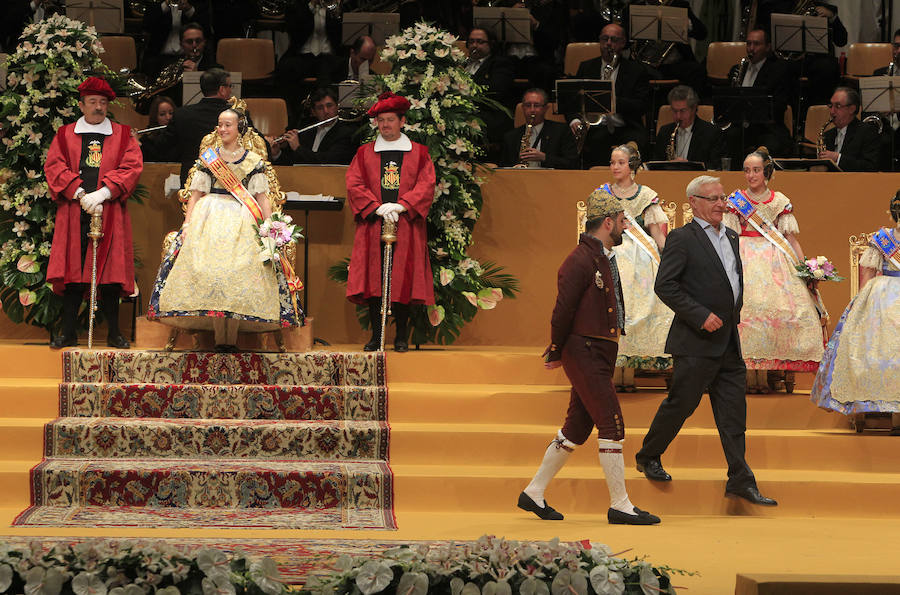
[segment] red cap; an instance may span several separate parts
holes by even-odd
[[[96,95],[103,96],[110,100],[114,100],[117,96],[105,79],[98,77],[88,77],[78,88],[79,93],[81,98],[91,95]]]
[[[394,112],[399,116],[403,116],[410,109],[411,105],[409,101],[405,97],[394,94],[393,92],[387,91],[378,96],[378,101],[368,110],[367,115],[373,117],[386,112]]]

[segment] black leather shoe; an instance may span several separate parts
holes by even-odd
[[[374,338],[374,336],[371,340],[364,345],[363,350],[367,352],[371,352],[378,351],[380,346],[380,338]]]
[[[107,340],[107,346],[119,349],[130,349],[130,343],[120,334],[117,335],[108,337]]]
[[[394,352],[408,352],[409,348],[408,341],[400,339],[396,339],[394,342]]]
[[[653,459],[645,463],[637,463],[636,467],[638,471],[644,473],[647,478],[654,481],[671,481],[672,479],[671,475],[665,471],[658,459]]]
[[[613,524],[642,525],[651,525],[660,523],[660,518],[645,511],[641,511],[636,506],[634,511],[639,511],[638,514],[630,514],[619,511],[612,508],[608,508],[608,523]]]
[[[53,349],[60,349],[66,347],[72,347],[78,345],[78,340],[76,335],[71,335],[61,334],[54,337],[50,342],[50,347]]]
[[[545,500],[545,505],[541,507],[535,503],[533,499],[525,493],[523,491],[519,496],[517,505],[519,508],[533,513],[543,520],[563,520],[564,516],[560,513],[548,505]]]
[[[756,486],[748,486],[748,487],[732,490],[726,490],[725,496],[731,498],[742,498],[753,504],[768,506],[777,506],[777,501],[774,499],[766,497],[761,494]]]

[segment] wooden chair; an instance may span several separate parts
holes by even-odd
[[[133,72],[137,66],[137,55],[135,41],[133,37],[127,36],[101,36],[100,41],[105,51],[100,56],[102,62],[114,72],[118,73],[122,68],[126,68]]]
[[[857,79],[862,76],[871,76],[875,69],[888,65],[893,59],[891,43],[852,43],[848,50],[846,66],[847,73],[846,77],[850,79]]]
[[[664,104],[659,107],[656,130],[658,134],[661,127],[673,122],[674,121],[671,106],[667,104]],[[713,114],[713,106],[709,105],[698,105],[697,117],[708,122],[712,122]]]
[[[280,98],[248,98],[244,100],[248,111],[255,127],[261,136],[275,136],[279,135],[285,131],[288,125],[288,116],[286,102]]]
[[[381,58],[381,53],[385,46],[377,46],[375,56],[371,63],[369,65],[369,69],[370,73],[380,75],[386,75],[390,73],[392,67],[391,63]]]
[[[548,108],[545,116],[545,120],[563,123],[566,123],[566,119],[564,114],[558,114],[554,113],[556,110],[556,103],[552,102],[548,104]],[[521,101],[516,105],[514,119],[514,128],[525,125],[525,117]]]
[[[707,77],[715,84],[725,84],[729,83],[728,74],[732,66],[739,63],[742,58],[747,56],[746,42],[713,42],[709,44],[707,56]]]
[[[149,116],[138,113],[135,109],[133,101],[129,98],[123,97],[118,97],[109,107],[109,112],[118,123],[126,125],[138,130],[148,127]]]
[[[566,48],[564,63],[564,73],[568,76],[575,76],[581,62],[598,57],[602,54],[602,44],[598,42],[580,42],[576,43],[569,43]]]
[[[822,127],[830,118],[830,111],[827,105],[811,105],[808,109],[804,126],[804,141],[800,143],[801,152],[807,155],[815,155],[817,138]],[[834,128],[833,124],[831,124],[825,129]]]
[[[275,57],[274,44],[270,39],[250,38],[226,38],[219,41],[216,54],[216,61],[228,71],[241,72],[243,83],[265,80],[270,78],[275,66]]]

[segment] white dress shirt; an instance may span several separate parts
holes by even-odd
[[[752,87],[762,67],[766,60],[761,60],[757,63],[751,63],[748,68],[745,74],[741,87]]]
[[[681,158],[688,159],[688,153],[692,137],[692,132],[694,124],[692,122],[691,127],[685,128],[678,126],[676,136],[676,157]]]
[[[327,54],[332,53],[332,48],[327,35],[326,27],[327,9],[321,4],[314,2],[309,2],[309,7],[313,15],[314,24],[312,33],[303,45],[300,52],[302,54],[308,53],[317,56],[323,54]]]
[[[740,278],[738,273],[735,255],[731,243],[726,234],[726,225],[721,221],[717,230],[708,222],[696,216],[694,218],[704,230],[719,258],[728,278],[733,293],[734,303],[736,304],[740,296]]]

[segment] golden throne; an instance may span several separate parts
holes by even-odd
[[[281,213],[287,196],[282,189],[273,166],[270,162],[265,161],[265,172],[269,188],[268,194],[272,212]],[[242,147],[264,157],[268,154],[265,141],[254,128],[249,126],[239,141]],[[172,327],[165,347],[165,351],[172,351],[180,335],[184,333],[192,336],[194,349],[200,348],[199,335],[203,331]],[[196,164],[190,169],[183,188],[177,194],[184,214],[191,194],[190,187],[198,168]],[[222,147],[220,138],[215,129],[202,139],[197,155],[210,148]],[[172,250],[180,231],[170,231],[164,239],[162,252],[163,257]],[[278,329],[264,334],[273,336],[278,350],[282,352],[286,351],[282,330]],[[284,255],[293,267],[296,253],[296,242],[291,242],[285,246]],[[229,101],[233,109],[247,113],[246,102],[233,96]]]

